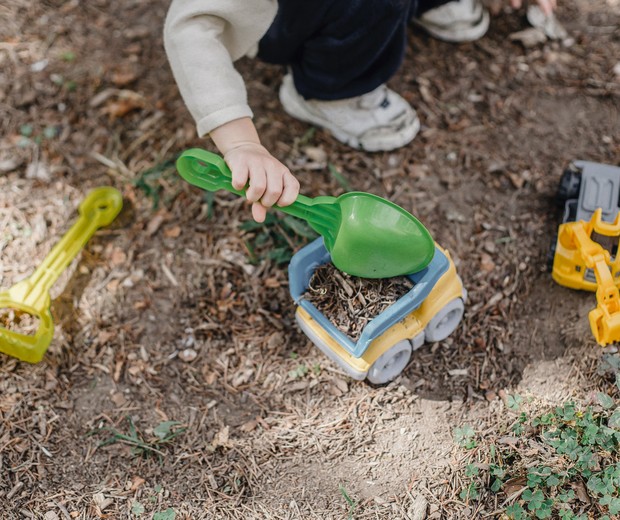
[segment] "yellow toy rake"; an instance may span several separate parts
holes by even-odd
[[[52,339],[54,327],[50,309],[51,299],[49,291],[60,275],[77,255],[97,229],[110,224],[122,209],[122,196],[116,189],[109,187],[100,187],[90,192],[79,207],[80,216],[71,228],[54,247],[42,263],[30,277],[17,283],[5,292],[0,293],[0,311],[9,309],[32,316],[38,320],[38,327],[35,333],[31,335],[0,326],[0,351],[24,361],[36,363],[41,360]]]

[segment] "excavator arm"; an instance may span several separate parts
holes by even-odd
[[[613,224],[602,222],[600,208],[593,215],[590,222],[581,221],[565,223],[561,226],[559,239],[571,244],[581,255],[586,267],[593,270],[597,283],[596,297],[598,306],[589,313],[590,326],[596,340],[601,346],[620,341],[620,293],[614,282],[610,269],[611,261],[610,253],[591,238],[592,231],[602,232],[608,236],[618,236],[619,232],[618,222]]]

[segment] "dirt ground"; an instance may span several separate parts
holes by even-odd
[[[526,47],[508,36],[528,27],[523,12],[500,11],[482,41],[454,46],[412,31],[405,64],[389,84],[415,106],[424,127],[413,143],[400,151],[372,154],[353,151],[284,114],[276,95],[283,70],[244,58],[239,64],[264,144],[298,174],[304,195],[333,195],[359,189],[386,197],[414,213],[452,255],[469,294],[464,321],[450,339],[420,349],[400,377],[383,388],[351,380],[319,352],[298,329],[288,288],[287,259],[310,238],[293,234],[283,219],[274,218],[265,226],[253,226],[247,204],[230,194],[206,194],[179,179],[173,161],[187,147],[212,145],[195,137],[194,127],[175,86],[163,52],[161,28],[168,2],[157,0],[108,1],[9,0],[0,6],[0,287],[7,288],[31,273],[75,218],[78,203],[92,186],[113,185],[124,193],[124,209],[113,225],[100,231],[52,289],[55,337],[42,363],[32,365],[0,356],[0,518],[64,518],[205,518],[418,518],[421,502],[429,518],[470,518],[473,514],[454,494],[458,460],[451,431],[464,422],[492,425],[504,390],[520,389],[551,401],[589,391],[587,371],[599,354],[586,323],[595,297],[556,286],[545,269],[558,218],[553,199],[562,168],[573,158],[620,165],[620,3],[616,0],[565,0],[558,13],[571,39]]]

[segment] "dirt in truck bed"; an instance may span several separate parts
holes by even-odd
[[[411,29],[404,64],[388,84],[415,107],[423,127],[410,146],[387,153],[363,153],[339,144],[325,132],[288,117],[277,100],[283,69],[244,58],[238,64],[263,144],[297,174],[303,194],[337,196],[348,191],[366,191],[391,200],[416,216],[451,256],[469,294],[463,321],[449,339],[417,350],[400,377],[382,388],[352,380],[315,348],[297,327],[286,268],[291,255],[317,236],[297,221],[272,211],[266,225],[254,223],[247,202],[229,193],[205,193],[181,180],[173,165],[179,153],[194,146],[215,150],[209,140],[198,138],[165,59],[161,32],[169,0],[11,0],[0,2],[0,288],[4,290],[32,273],[77,216],[77,205],[92,187],[111,184],[123,192],[124,209],[112,225],[99,231],[51,290],[55,337],[41,364],[31,365],[0,355],[0,519],[320,519],[415,519],[420,509],[430,519],[496,518],[500,515],[460,497],[464,483],[461,471],[468,460],[454,440],[455,428],[469,425],[478,432],[497,432],[507,392],[530,392],[543,403],[596,393],[598,350],[586,320],[596,296],[557,286],[545,268],[559,220],[553,197],[563,168],[574,158],[620,165],[620,5],[617,0],[562,0],[557,13],[570,35],[566,42],[542,41],[526,46],[513,36],[529,28],[523,10],[511,13],[505,1],[485,37],[474,43],[447,44]]]
[[[380,279],[369,279],[352,276],[339,270],[331,263],[326,263],[316,269],[311,277],[308,288],[303,297],[308,300],[340,330],[354,341],[358,340],[365,326],[375,317],[385,310],[412,289],[414,284],[410,279],[404,276]]]

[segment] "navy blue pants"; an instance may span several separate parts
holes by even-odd
[[[358,96],[371,91],[390,79],[402,63],[405,54],[406,32],[410,18],[450,0],[279,0],[276,18],[259,44],[259,57],[266,62],[290,66],[297,91],[306,98],[329,100],[343,99]]]

